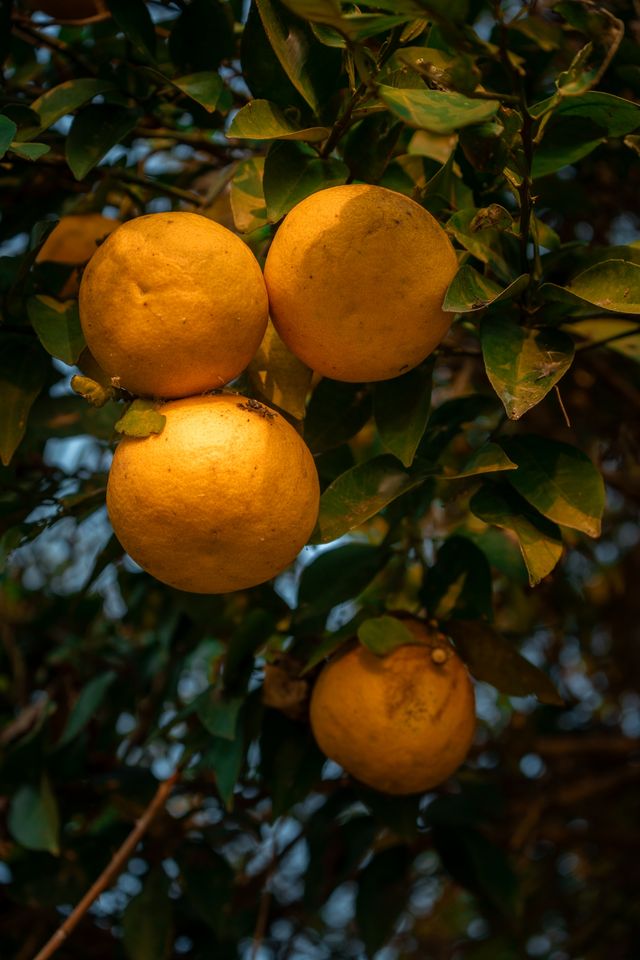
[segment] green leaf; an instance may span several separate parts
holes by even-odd
[[[428,130],[437,134],[450,134],[466,126],[483,122],[494,116],[501,105],[497,100],[473,100],[460,93],[425,89],[401,89],[380,84],[378,88],[378,96],[391,111],[410,126]]]
[[[348,169],[342,161],[334,159],[322,159],[313,151],[303,145],[292,142],[277,142],[270,148],[265,161],[263,184],[269,222],[276,222],[286,215],[295,205],[308,196],[327,187],[343,184],[349,175]]]
[[[574,278],[567,287],[570,292],[584,301],[614,312],[640,314],[640,265],[622,260],[607,260],[593,265]]]
[[[0,458],[5,466],[8,465],[15,451],[25,434],[28,415],[33,403],[45,384],[49,367],[48,359],[37,342],[18,336],[4,336],[3,341],[3,348],[0,354]]]
[[[360,873],[356,901],[356,921],[365,946],[366,954],[371,957],[391,938],[400,914],[405,907],[411,883],[410,874],[412,855],[408,847],[396,845],[377,852]]]
[[[459,243],[475,257],[485,264],[502,280],[509,285],[508,296],[514,296],[513,286],[517,294],[527,285],[521,277],[514,281],[512,264],[518,262],[519,252],[518,240],[513,234],[505,232],[494,227],[473,225],[479,210],[467,208],[456,212],[447,223],[447,230],[455,236]],[[506,293],[495,286],[490,288],[483,284],[478,291],[479,297],[489,296],[490,300],[497,299],[498,293]],[[463,281],[469,276],[465,270]]]
[[[551,110],[552,116],[545,128],[543,140],[534,153],[532,172],[534,177],[545,176],[589,154],[609,137],[618,137],[633,132],[640,124],[640,107],[632,102],[606,93],[593,91],[577,97],[568,97],[557,102],[557,95],[533,106],[530,111],[533,117],[542,117]]]
[[[411,474],[401,467],[395,457],[385,454],[355,466],[337,478],[321,495],[318,523],[310,543],[324,543],[334,540],[359,526],[395,499],[422,483],[424,478]]]
[[[485,555],[471,540],[461,536],[452,536],[439,549],[435,565],[429,570],[421,592],[421,597],[427,609],[429,617],[440,619],[481,617],[491,620],[493,616],[491,572]]]
[[[38,142],[23,143],[13,142],[9,150],[24,159],[31,161],[36,161],[42,156],[48,153],[51,149],[50,145]]]
[[[172,84],[193,100],[205,108],[207,112],[211,113],[215,112],[222,93],[224,89],[224,83],[218,73],[211,71],[202,71],[171,80]]]
[[[341,382],[323,378],[312,394],[304,424],[304,440],[315,455],[338,446],[346,440],[356,435],[369,419],[371,415],[371,394],[364,385]]]
[[[80,180],[101,161],[107,152],[127,136],[134,128],[138,120],[138,113],[125,108],[108,104],[89,105],[76,116],[67,138],[65,151],[68,164],[76,179]]]
[[[524,435],[501,439],[500,443],[508,455],[518,466],[518,470],[507,474],[510,484],[534,507],[547,518],[561,525],[582,531],[593,538],[599,536],[605,500],[604,483],[602,477],[589,458],[577,448],[554,440],[533,435]]]
[[[518,879],[503,848],[490,841],[478,830],[457,824],[436,823],[432,830],[434,846],[445,870],[463,887],[473,892],[482,901],[489,901],[491,912],[497,910],[511,923],[518,914]],[[502,950],[498,944],[492,951],[492,960],[512,960],[513,954],[510,948]]]
[[[302,420],[305,414],[306,400],[313,372],[287,348],[270,320],[263,341],[246,371],[254,389],[267,402],[275,405],[289,413],[298,420]]]
[[[238,231],[243,233],[250,232],[263,226],[267,223],[267,213],[263,190],[264,157],[254,156],[240,162],[231,182],[230,195],[230,201],[235,225]]]
[[[57,746],[62,747],[71,741],[83,730],[93,717],[100,706],[117,675],[114,670],[108,670],[93,678],[81,691],[70,714]]]
[[[292,123],[278,106],[266,100],[252,100],[239,110],[235,116],[226,134],[228,138],[259,140],[270,139],[313,141],[322,141],[328,137],[331,129],[324,127],[301,128]]]
[[[411,631],[400,619],[390,616],[381,616],[365,620],[358,628],[357,635],[360,643],[377,656],[384,657],[400,646],[413,645],[418,645],[419,642]]]
[[[127,957],[131,960],[167,960],[172,953],[173,931],[172,902],[169,898],[169,879],[160,866],[155,866],[146,877],[142,891],[130,901],[124,912],[122,923],[122,938]]]
[[[196,712],[203,725],[213,736],[232,741],[236,738],[239,713],[244,703],[244,697],[227,697],[220,688],[211,686],[197,698]]]
[[[333,607],[357,597],[369,584],[380,570],[388,558],[387,552],[367,543],[350,543],[343,546],[322,552],[314,561],[304,568],[299,582],[296,619],[303,620],[328,613]]]
[[[48,91],[31,103],[31,109],[39,115],[40,125],[35,128],[29,127],[21,130],[17,139],[21,141],[27,140],[50,127],[64,116],[72,112],[96,96],[118,91],[112,81],[94,78],[77,78],[62,83]]]
[[[80,375],[76,375],[71,378],[70,385],[72,390],[93,406],[97,408],[103,407],[108,401],[114,398],[115,392],[114,388],[107,387],[91,378]]]
[[[85,342],[80,323],[77,301],[60,302],[51,297],[40,295],[27,299],[27,312],[31,323],[45,349],[53,356],[70,365],[75,364],[85,346]]]
[[[157,411],[158,404],[154,401],[142,399],[136,399],[130,405],[124,414],[115,424],[116,431],[130,437],[143,438],[153,434],[158,434],[162,432],[167,417]]]
[[[402,376],[374,384],[374,414],[379,435],[386,449],[397,457],[405,467],[410,467],[427,425],[431,406],[432,366],[428,365],[410,371]]]
[[[555,567],[561,558],[563,551],[563,546],[559,527],[536,511],[518,494],[506,484],[492,484],[483,485],[470,500],[469,507],[472,513],[485,522],[494,526],[513,531],[516,535],[528,573],[530,586],[534,586],[547,576]]]
[[[515,647],[488,624],[474,621],[451,620],[446,627],[447,633],[451,636],[474,677],[479,680],[490,684],[502,692],[512,696],[534,695],[543,703],[562,706],[565,704],[548,676],[522,656]]]
[[[7,150],[14,139],[17,132],[17,125],[10,119],[4,115],[0,115],[0,158],[4,155]]]
[[[321,46],[308,25],[294,16],[277,0],[255,0],[262,24],[271,46],[284,72],[295,89],[316,114],[324,102],[329,98],[340,71],[340,53]]]
[[[60,825],[58,805],[47,776],[43,773],[38,787],[25,783],[17,790],[12,799],[8,814],[7,825],[11,836],[22,846],[30,850],[46,851],[56,856],[60,853],[59,843]]]
[[[465,313],[483,309],[495,303],[513,299],[518,296],[528,287],[530,278],[528,274],[523,274],[505,288],[501,287],[493,281],[482,275],[468,264],[463,264],[459,269],[447,290],[443,304],[443,309],[456,313]]]
[[[245,614],[240,624],[231,636],[224,661],[223,680],[225,691],[231,696],[237,692],[244,692],[247,688],[253,670],[256,651],[265,644],[275,629],[275,623],[273,615],[262,609],[254,609]]]
[[[232,899],[235,876],[234,872],[226,858],[197,841],[190,846],[188,843],[181,844],[179,862],[181,866],[181,883],[185,897],[198,918],[202,921],[222,939],[227,916],[227,906]]]
[[[216,0],[192,0],[174,21],[169,39],[169,50],[173,63],[182,71],[193,72],[216,71],[222,60],[235,56],[235,45],[232,18],[229,14],[229,5],[220,3]]]
[[[516,420],[542,400],[567,371],[573,361],[575,346],[572,338],[563,332],[552,329],[535,329],[522,327],[511,318],[502,316],[485,317],[481,327],[481,342],[486,372],[493,387],[500,398],[510,419]]]
[[[146,4],[141,0],[107,0],[107,4],[114,20],[119,28],[139,52],[154,61],[156,54],[156,36],[154,24]]]
[[[232,809],[234,789],[240,775],[245,757],[244,738],[240,732],[234,740],[219,738],[214,738],[210,747],[203,756],[202,764],[203,768],[212,770],[215,776],[218,792],[227,810]]]
[[[447,480],[464,478],[477,475],[517,469],[516,465],[510,460],[502,449],[497,443],[487,442],[475,451],[472,455],[460,468],[447,470],[436,477]]]

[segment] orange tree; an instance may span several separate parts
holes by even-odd
[[[1,108],[0,546],[0,933],[3,957],[28,960],[68,921],[40,957],[267,958],[627,958],[637,953],[638,784],[640,565],[638,518],[640,246],[637,237],[640,64],[637,11],[631,1],[382,0],[354,5],[338,0],[196,0],[47,4],[56,21],[26,3],[0,4]],[[239,234],[262,263],[282,217],[300,200],[323,188],[351,182],[374,183],[410,196],[437,218],[455,244],[460,267],[444,298],[456,321],[435,354],[404,376],[374,384],[320,380],[271,339],[230,388],[276,408],[300,430],[315,457],[323,494],[312,546],[276,581],[228,595],[192,595],[167,588],[133,565],[111,533],[104,509],[106,475],[117,434],[155,430],[155,406],[116,389],[83,351],[77,308],[78,265],[90,255],[40,253],[58,218],[92,214],[123,221],[154,211],[187,210],[218,220]],[[479,726],[469,758],[454,778],[424,795],[391,798],[364,787],[319,753],[307,724],[309,691],[323,660],[354,638],[380,655],[397,644],[405,614],[433,621],[451,638],[475,679]],[[98,220],[90,251],[110,228]]]

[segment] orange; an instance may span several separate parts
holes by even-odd
[[[425,791],[445,781],[464,760],[473,739],[475,727],[474,691],[466,667],[447,641],[431,636],[426,626],[417,621],[403,620],[421,644],[400,646],[384,657],[377,656],[360,644],[326,664],[314,687],[310,708],[311,726],[320,749],[357,779],[380,792],[402,795]]]
[[[380,187],[361,184],[332,187],[307,197],[290,211],[278,230],[267,257],[264,271],[273,323],[290,350],[314,370],[327,377],[347,381],[376,381],[395,377],[418,365],[442,341],[453,317],[442,309],[443,296],[457,269],[456,255],[446,233],[429,213],[406,196]]]
[[[306,542],[317,520],[320,487],[312,455],[295,429],[275,411],[239,395],[221,394],[176,400],[157,408],[167,419],[162,433],[141,439],[126,437],[117,446],[108,481],[107,508],[116,535],[131,558],[157,579],[178,589],[200,593],[223,593],[247,588],[276,576],[292,562]]]
[[[230,382],[249,364],[261,341],[267,325],[268,305],[264,282],[258,262],[242,240],[223,226],[201,215],[183,212],[149,214],[124,223],[98,250],[85,269],[80,290],[80,317],[87,344],[99,364],[118,385],[137,395],[176,398],[202,393]]]
[[[50,262],[79,267],[87,263],[96,251],[99,244],[119,225],[119,221],[108,218],[97,212],[87,214],[74,214],[63,217],[49,235],[38,254],[36,262]],[[69,276],[60,292],[62,298],[73,297],[77,295],[80,283],[80,270],[76,269]]]

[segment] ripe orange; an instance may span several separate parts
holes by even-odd
[[[360,644],[327,664],[315,684],[310,705],[311,725],[320,749],[360,781],[381,792],[400,795],[425,791],[446,780],[464,760],[473,739],[475,726],[474,692],[466,667],[448,643],[431,636],[426,626],[416,621],[404,621],[421,644],[400,646],[384,657],[376,656]]]
[[[178,589],[200,593],[223,593],[250,587],[277,575],[295,559],[316,524],[319,499],[318,477],[312,455],[294,428],[279,414],[262,405],[237,395],[223,394],[182,399],[158,407],[167,419],[162,433],[141,439],[124,437],[116,450],[108,481],[107,508],[116,535],[129,555],[152,576]]]
[[[266,290],[258,262],[242,240],[223,226],[203,216],[184,212],[169,212],[143,216],[127,222],[109,236],[87,265],[80,288],[80,317],[87,344],[101,367],[120,385],[134,394],[170,398],[190,396],[223,386],[244,370],[256,351],[266,329],[268,310]]]
[[[453,317],[441,309],[445,292],[457,269],[456,255],[446,233],[429,213],[406,196],[380,187],[363,184],[332,187],[313,194],[294,207],[283,221],[270,248],[264,271],[273,323],[290,350],[314,370],[327,377],[347,381],[376,381],[395,377],[416,366],[442,341]]]
[[[108,218],[98,213],[65,215],[48,236],[37,256],[37,262],[50,262],[79,267],[87,263],[96,251],[99,244],[119,225],[119,221]],[[67,297],[76,297],[80,282],[80,270],[76,269],[72,272],[60,291],[60,295],[63,299]]]

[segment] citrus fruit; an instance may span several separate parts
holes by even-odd
[[[99,244],[119,225],[119,221],[108,218],[98,213],[74,214],[63,217],[47,238],[36,258],[37,262],[49,262],[78,267],[86,264],[96,251]],[[80,280],[80,272],[77,268],[70,275],[59,292],[62,298],[77,296]]]
[[[419,621],[404,621],[420,644],[400,646],[384,657],[377,656],[360,644],[326,664],[314,687],[310,707],[311,726],[320,749],[356,778],[374,789],[391,794],[409,794],[427,790],[446,780],[464,760],[474,735],[475,719],[473,686],[463,663],[448,642],[430,637],[428,629]]]
[[[181,590],[202,593],[223,593],[250,587],[276,575],[291,563],[308,539],[317,519],[319,496],[318,476],[310,451],[293,427],[276,412],[243,396],[222,394],[181,399],[157,407],[166,418],[163,432],[140,439],[125,436],[116,449],[107,487],[107,508],[116,535],[133,560],[159,580]]]
[[[110,16],[106,0],[27,0],[26,5],[30,10],[43,12],[58,20],[65,21],[86,21],[90,19],[103,19]]]
[[[261,270],[253,254],[237,236],[223,226],[201,215],[183,212],[149,214],[124,223],[99,248],[85,269],[80,289],[80,317],[86,341],[97,362],[118,385],[137,395],[176,398],[197,394],[226,384],[246,367],[259,345],[266,328],[268,309],[267,297]]]
[[[443,229],[429,213],[408,197],[381,187],[361,184],[327,188],[306,198],[291,210],[278,230],[267,257],[265,271],[272,320],[288,347],[313,370],[333,379],[358,382],[383,380],[398,376],[420,363],[443,340],[453,315],[442,310],[443,297],[458,267],[454,250]]]

